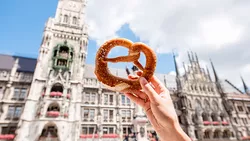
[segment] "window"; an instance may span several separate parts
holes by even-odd
[[[4,93],[3,92],[3,88],[1,86],[0,88],[0,94]]]
[[[128,135],[132,133],[132,127],[128,126],[123,126],[123,135]]]
[[[108,103],[108,95],[106,93],[104,96],[104,104],[107,105]]]
[[[237,107],[240,112],[244,111],[242,106],[237,106]]]
[[[2,133],[0,133],[4,135],[7,134],[15,134],[15,131],[17,127],[15,126],[10,126],[6,127],[2,127]]]
[[[87,120],[94,121],[95,117],[95,109],[84,109],[83,113],[83,117],[85,121]]]
[[[103,134],[114,134],[114,128],[116,127],[103,127]]]
[[[22,101],[26,98],[27,90],[26,88],[21,88],[23,89],[17,88],[14,89],[14,93],[12,99],[13,100],[17,100]]]
[[[77,18],[75,17],[73,17],[73,24],[77,24]]]
[[[128,107],[131,103],[130,99],[125,96],[126,95],[121,95],[121,102],[123,106],[127,105]]]
[[[93,133],[97,134],[96,127],[92,126],[84,126],[86,127],[82,127],[82,134],[86,135],[87,134],[93,134]]]
[[[237,118],[234,118],[235,123],[238,124]]]
[[[86,93],[85,96],[85,100],[86,102],[90,101],[90,93]]]
[[[104,94],[104,105],[109,105],[107,104],[112,105],[114,104],[114,98],[113,94]]]
[[[108,119],[108,110],[104,110],[104,118],[103,116],[104,120],[106,120]]]
[[[209,131],[205,131],[204,136],[205,139],[209,139],[210,138],[210,134]]]
[[[214,134],[214,138],[219,138],[219,131],[215,131]]]
[[[68,15],[64,15],[64,23],[68,23]]]
[[[85,104],[95,104],[96,100],[96,93],[85,92],[83,101],[84,101]]]
[[[242,122],[245,124],[248,124],[248,122],[246,118],[242,118]]]
[[[103,115],[103,119],[106,123],[107,122],[109,118],[110,122],[112,122],[114,118],[114,110],[109,110],[105,109],[103,112],[104,116]]]
[[[19,119],[21,115],[22,111],[22,107],[20,106],[9,106],[7,115],[7,119],[13,119],[11,118],[15,119]]]
[[[96,96],[96,94],[91,94],[90,102],[91,100],[91,102],[95,102]]]
[[[122,116],[121,114],[122,118],[122,122],[127,122],[125,121],[130,122],[131,118],[131,111],[129,110],[122,110],[121,112]]]
[[[247,106],[247,109],[250,113],[250,106]]]

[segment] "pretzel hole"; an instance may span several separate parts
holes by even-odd
[[[114,63],[112,62],[108,62],[108,67],[113,75],[117,76],[121,78],[128,79],[126,68],[128,68],[130,73],[133,74],[133,72],[132,68],[134,65],[134,63],[132,62],[118,62]],[[109,53],[107,58],[114,58],[124,56],[128,56],[128,53],[130,51],[126,48],[121,46],[117,46],[113,48],[112,48],[110,52]],[[141,51],[139,60],[138,60],[143,67],[145,67],[146,58],[143,52],[142,53]]]

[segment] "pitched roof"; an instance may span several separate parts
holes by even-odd
[[[18,56],[13,56],[0,54],[0,69],[5,70],[11,70],[14,64],[16,59],[18,58],[18,67],[17,71],[20,72],[34,72],[36,65],[37,60],[34,58],[30,58]]]

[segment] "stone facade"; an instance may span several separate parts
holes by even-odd
[[[88,37],[88,27],[84,21],[86,4],[85,0],[59,0],[55,18],[49,18],[46,23],[38,59],[4,55],[0,55],[0,140],[35,141],[74,141],[97,140],[121,140],[127,137],[131,139],[136,135],[147,139],[158,138],[149,123],[146,120],[142,110],[123,95],[109,90],[98,82],[94,74],[94,65],[85,64],[85,60],[87,55]],[[190,62],[183,75],[179,73],[178,65],[174,56],[176,71],[176,76],[168,74],[155,74],[164,84],[170,91],[180,123],[185,132],[194,140],[200,141],[221,140],[247,140],[250,135],[249,112],[250,114],[250,92],[242,78],[245,91],[244,93],[227,80],[220,80],[212,63],[212,69],[215,77],[215,81],[212,80],[208,69],[201,68],[196,54],[192,53],[188,55]],[[128,73],[133,73],[132,70],[110,68],[111,72],[116,75],[122,77],[126,77]],[[138,126],[138,122],[144,122],[142,126]]]

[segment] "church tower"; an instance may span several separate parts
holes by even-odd
[[[86,0],[59,0],[56,12],[55,17],[49,18],[45,25],[42,42],[40,48],[32,84],[24,109],[20,122],[19,122],[15,140],[20,141],[43,141],[53,139],[53,141],[73,141],[78,139],[79,137],[81,114],[80,108],[81,98],[81,94],[83,90],[83,77],[85,65],[85,60],[87,52],[88,39],[87,26],[85,22],[85,14]]]

